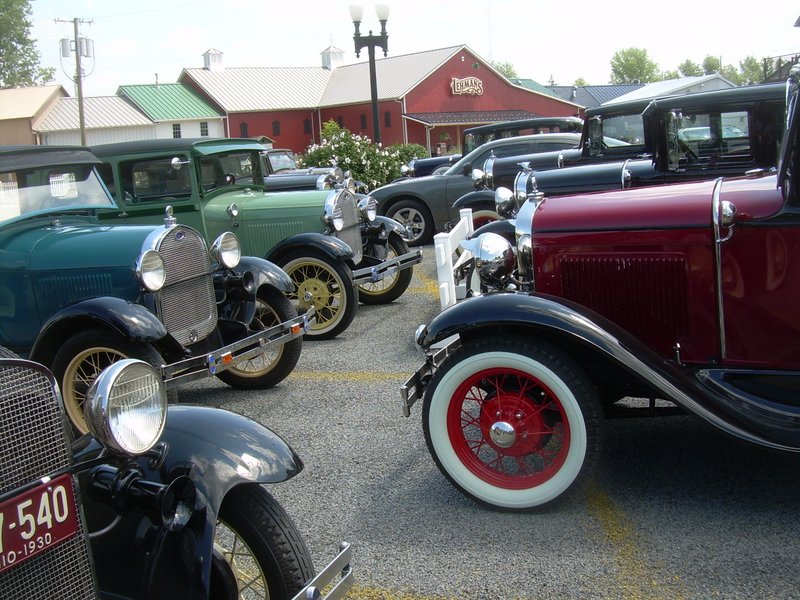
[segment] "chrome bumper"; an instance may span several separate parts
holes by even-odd
[[[416,250],[382,262],[378,265],[367,267],[353,271],[353,276],[354,284],[357,285],[364,283],[374,283],[381,280],[386,276],[410,267],[422,261],[422,254],[421,250]]]
[[[295,318],[271,327],[220,348],[210,353],[161,366],[161,374],[166,387],[170,389],[178,385],[191,381],[215,375],[264,352],[271,347],[286,343],[307,333],[314,319],[314,310],[311,306],[307,312]]]
[[[411,407],[422,397],[431,377],[436,370],[449,355],[460,346],[460,339],[456,338],[440,348],[431,348],[426,354],[426,362],[400,386],[400,391],[402,406],[402,413],[404,417],[410,417]]]
[[[353,580],[351,565],[351,548],[349,543],[343,541],[339,547],[339,552],[335,558],[311,580],[304,587],[292,600],[336,600],[343,599],[352,586]],[[321,590],[329,588],[338,577],[338,580],[327,592],[323,597]]]

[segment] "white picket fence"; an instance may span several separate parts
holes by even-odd
[[[463,249],[458,253],[460,242],[472,234],[473,230],[472,210],[469,208],[459,210],[460,219],[457,225],[448,232],[436,234],[434,238],[434,248],[441,309],[447,308],[466,296],[466,284],[462,282],[456,283],[454,276],[454,268],[458,263],[470,258],[471,254]]]

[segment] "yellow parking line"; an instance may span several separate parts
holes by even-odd
[[[340,381],[362,383],[367,383],[382,382],[394,380],[401,382],[408,378],[409,373],[367,371],[349,372],[311,371],[301,371],[295,370],[289,374],[289,379],[296,379],[306,381],[329,381],[331,382]]]
[[[371,588],[357,585],[354,585],[345,597],[349,600],[458,600],[454,597],[435,595],[421,595],[409,592],[397,592],[375,588]]]
[[[421,292],[432,296],[439,300],[439,286],[438,281],[422,273],[415,273],[415,277],[419,280],[420,284],[419,286],[414,285],[409,288],[412,291],[422,290]]]
[[[654,600],[668,598],[679,600],[687,597],[686,590],[679,576],[666,575],[655,565],[650,564],[644,557],[644,553],[638,545],[633,525],[624,512],[596,485],[590,485],[587,495],[587,501],[590,513],[597,519],[608,541],[614,550],[617,567],[615,574],[618,591],[622,598],[633,600]]]

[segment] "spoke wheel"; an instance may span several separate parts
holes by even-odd
[[[601,412],[599,400],[586,376],[567,356],[546,345],[511,336],[504,338],[486,338],[465,343],[439,368],[426,391],[423,409],[423,425],[429,450],[442,473],[466,495],[482,503],[505,510],[527,510],[553,502],[580,486],[594,467],[599,451],[601,432]]]
[[[331,339],[346,329],[353,320],[358,300],[357,288],[352,284],[352,275],[345,263],[314,255],[303,255],[296,253],[287,258],[283,268],[295,285],[295,290],[287,296],[295,303],[298,314],[304,314],[312,305],[315,310],[315,320],[305,337],[315,339]]]
[[[430,212],[425,205],[418,201],[414,200],[402,200],[393,205],[387,214],[391,218],[399,222],[405,229],[409,246],[417,246],[427,243],[432,238],[434,231],[433,220]]]
[[[211,589],[224,589],[235,588],[234,597],[240,600],[270,599],[290,600],[314,574],[314,567],[308,550],[295,524],[275,499],[258,484],[244,484],[237,486],[227,493],[223,501],[215,528],[214,541],[215,555],[223,557],[225,565],[224,572],[217,563],[212,569]]]
[[[60,386],[67,415],[73,427],[80,433],[87,433],[88,427],[83,413],[88,389],[102,370],[122,358],[138,358],[158,367],[163,363],[162,358],[151,345],[134,343],[115,334],[101,330],[88,330],[77,334],[67,340],[57,352],[53,361],[52,370]]]
[[[359,286],[359,300],[365,304],[386,304],[395,300],[403,294],[410,284],[413,272],[413,266],[386,276],[379,281],[366,283]],[[386,259],[392,259],[398,256],[405,254],[409,251],[408,245],[395,233],[391,233],[388,239]]]
[[[298,337],[284,344],[269,347],[262,353],[218,374],[218,378],[233,387],[241,389],[265,389],[275,385],[287,377],[297,364],[301,353],[302,339]],[[256,330],[263,330],[296,317],[297,313],[291,301],[276,288],[263,287],[259,290],[256,302],[256,313],[249,329]]]

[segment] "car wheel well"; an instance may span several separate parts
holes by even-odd
[[[532,324],[514,322],[507,324],[490,323],[470,330],[461,334],[463,340],[482,337],[499,331],[502,335],[511,336],[520,334],[529,339],[537,339],[559,349],[580,365],[602,399],[613,398],[617,400],[626,395],[647,395],[649,390],[620,364],[596,348],[572,334]]]

